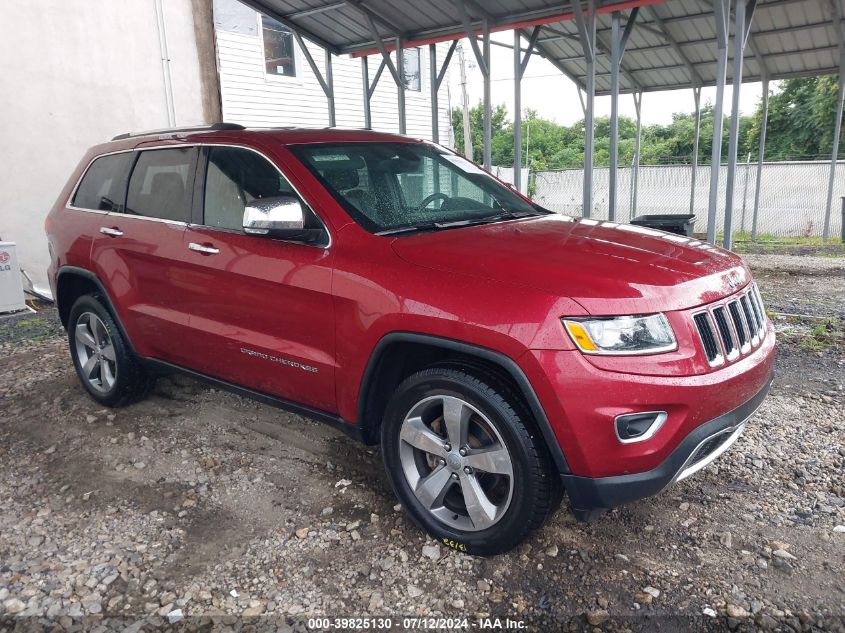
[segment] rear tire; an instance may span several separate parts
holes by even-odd
[[[441,543],[462,552],[479,555],[495,555],[515,547],[553,512],[559,499],[560,485],[552,471],[547,450],[519,398],[493,376],[478,371],[450,366],[429,368],[412,375],[397,388],[387,406],[381,430],[383,458],[392,487],[413,520]]]
[[[144,368],[137,357],[131,352],[112,316],[98,295],[84,295],[78,298],[71,309],[68,321],[68,335],[70,351],[78,377],[89,395],[100,404],[110,407],[118,407],[130,404],[146,397],[156,381]]]

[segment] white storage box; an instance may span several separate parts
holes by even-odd
[[[0,313],[5,313],[25,310],[26,306],[21,274],[16,253],[16,244],[9,242],[0,242]]]

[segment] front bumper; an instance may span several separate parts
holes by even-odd
[[[721,455],[741,434],[747,421],[758,408],[768,393],[772,380],[771,376],[761,389],[750,399],[738,407],[716,418],[702,424],[689,433],[671,453],[656,468],[640,473],[595,478],[566,474],[561,476],[575,516],[582,520],[588,520],[613,507],[656,494],[672,483],[695,473]]]

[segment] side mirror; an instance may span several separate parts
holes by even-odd
[[[246,205],[243,220],[243,229],[246,234],[261,235],[279,239],[309,243],[316,241],[322,236],[324,230],[317,228],[306,228],[305,211],[299,199],[294,196],[279,196],[275,197],[256,199]]]

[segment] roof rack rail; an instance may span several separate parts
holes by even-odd
[[[231,123],[219,122],[210,125],[179,128],[168,128],[134,133],[130,132],[120,134],[112,138],[113,141],[126,139],[138,136],[142,136],[156,134],[161,134],[185,132],[219,131],[226,130],[242,130],[246,129],[243,125]]]

